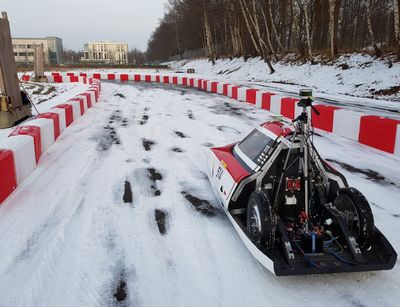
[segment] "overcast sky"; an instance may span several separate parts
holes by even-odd
[[[13,37],[36,37],[55,36],[60,37],[63,41],[64,48],[79,50],[83,49],[83,45],[88,41],[105,40],[122,41],[128,43],[130,48],[138,48],[144,51],[147,47],[147,41],[163,15],[166,0],[62,0],[0,0],[0,11],[7,11]]]

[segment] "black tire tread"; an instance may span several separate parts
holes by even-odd
[[[355,206],[360,219],[360,227],[361,229],[359,237],[357,241],[361,248],[369,247],[375,232],[374,220],[371,208],[367,200],[363,194],[358,190],[354,188],[348,187],[350,188],[345,188],[338,191],[339,194],[343,194],[350,198],[353,202]]]
[[[261,223],[261,229],[262,229],[260,237],[260,242],[252,242],[255,243],[265,243],[270,232],[272,218],[272,214],[271,205],[268,195],[263,191],[254,191],[249,198],[247,209],[247,228],[250,234],[249,223],[249,219],[251,207],[250,206],[251,200],[255,201],[258,207],[260,215]]]

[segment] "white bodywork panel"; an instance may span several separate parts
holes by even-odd
[[[229,212],[228,207],[231,197],[237,186],[237,184],[227,170],[224,165],[215,155],[212,151],[210,151],[208,161],[211,173],[209,175],[211,184],[216,194],[223,205],[224,210],[239,236],[249,251],[257,260],[260,264],[270,271],[275,274],[274,269],[274,264],[272,260],[258,249],[251,241]]]
[[[242,229],[228,211],[226,211],[226,213],[232,224],[243,242],[251,254],[256,258],[259,263],[271,272],[275,274],[274,267],[274,262],[267,256],[256,247],[247,236]]]
[[[216,157],[213,152],[210,152],[210,162],[212,166],[210,177],[211,184],[216,194],[222,202],[225,208],[228,208],[229,203],[232,193],[236,187],[237,184],[232,177],[228,171],[225,164]]]

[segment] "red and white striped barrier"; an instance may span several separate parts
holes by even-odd
[[[0,152],[0,166],[1,172],[4,176],[0,176],[0,203],[3,201],[16,189],[17,185],[16,172],[14,162],[14,155],[13,151],[5,149],[1,149]]]
[[[302,109],[297,106],[298,99],[284,96],[278,94],[221,82],[186,76],[145,74],[92,73],[83,73],[77,74],[72,72],[63,77],[60,73],[52,73],[52,76],[60,80],[67,79],[66,83],[79,77],[89,80],[97,79],[106,80],[132,81],[139,82],[152,82],[188,86],[212,93],[216,93],[230,97],[230,98],[249,103],[258,107],[283,116],[289,119],[293,119],[301,113]],[[321,115],[317,117],[312,112],[312,121],[315,128],[338,135],[386,152],[400,156],[400,121],[376,116],[371,116],[327,105],[317,104],[316,108],[320,111]]]
[[[43,153],[47,151],[65,129],[84,114],[98,101],[101,89],[100,81],[84,76],[76,76],[72,74],[65,76],[55,73],[47,77],[54,82],[80,82],[91,85],[87,91],[71,99],[64,104],[61,104],[51,109],[47,112],[39,115],[34,119],[24,123],[15,128],[8,137],[1,141],[0,146],[0,204],[34,171]]]
[[[8,169],[13,168],[15,172],[14,176],[8,176],[9,174],[2,171],[0,173],[1,182],[3,183],[0,190],[3,190],[4,185],[10,184],[10,181],[16,180],[17,185],[18,185],[31,174],[34,170],[37,164],[35,148],[34,137],[27,135],[19,135],[17,136],[9,137],[1,144],[2,150],[10,150],[13,154],[13,165],[8,165]]]
[[[54,72],[47,76],[47,78],[49,83],[77,83],[92,84],[94,80],[93,78],[88,78],[85,76],[79,76],[75,75],[72,73],[68,73],[64,76],[59,73]],[[27,75],[23,75],[21,79],[23,81],[31,81],[31,76]]]

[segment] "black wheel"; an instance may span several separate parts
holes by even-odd
[[[372,238],[375,230],[373,214],[369,204],[364,195],[355,188],[346,188],[338,191],[338,195],[334,202],[334,206],[342,213],[348,225],[350,230],[360,247],[365,248],[370,247]]]
[[[266,193],[262,191],[256,191],[251,194],[248,202],[247,211],[247,229],[251,240],[256,244],[265,244],[268,236],[271,230],[272,220],[272,213],[271,204],[268,197]]]

